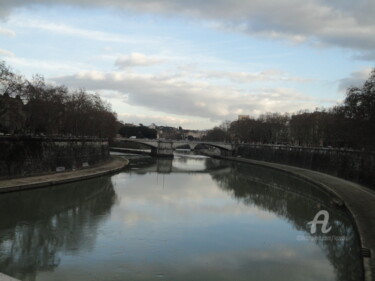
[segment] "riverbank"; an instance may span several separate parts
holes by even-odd
[[[44,174],[48,174],[56,171],[65,170],[72,170],[79,169],[88,165],[93,166],[109,160],[109,145],[108,140],[96,138],[54,138],[38,137],[16,136],[4,136],[0,138],[0,180],[21,177],[31,177]]]
[[[332,148],[318,147],[309,147],[282,145],[252,144],[239,144],[236,150],[236,154],[244,158],[293,166],[325,173],[336,177],[355,182],[375,190],[375,152],[371,151]]]
[[[259,165],[274,169],[280,170],[303,179],[316,185],[331,193],[335,197],[339,199],[338,205],[343,204],[353,216],[361,242],[365,281],[375,281],[375,192],[358,184],[326,174],[314,171],[296,167],[273,163],[236,157],[217,157],[223,159],[255,165]]]
[[[15,191],[52,186],[53,185],[67,183],[82,180],[89,179],[95,177],[109,174],[114,173],[121,170],[127,165],[129,161],[122,157],[116,156],[112,156],[110,160],[105,162],[105,163],[82,169],[78,170],[44,175],[19,178],[3,180],[0,181],[0,193],[10,192]]]
[[[0,281],[20,281],[20,280],[13,278],[4,274],[0,273]]]

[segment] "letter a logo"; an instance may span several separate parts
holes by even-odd
[[[316,225],[319,224],[323,225],[322,226],[321,230],[324,234],[329,232],[330,231],[332,227],[327,228],[329,218],[329,214],[328,211],[324,210],[320,210],[315,216],[313,220],[307,223],[310,224],[311,224],[311,231],[310,229],[311,234],[312,234],[316,233],[316,229],[317,229]],[[321,216],[323,216],[323,220],[319,220],[320,215]]]

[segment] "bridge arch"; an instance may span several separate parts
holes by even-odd
[[[158,146],[157,142],[156,142],[153,140],[134,139],[122,138],[118,138],[117,141],[123,142],[136,143],[144,145],[152,149],[155,148],[159,147]]]
[[[194,148],[198,145],[205,145],[214,147],[220,149],[220,150],[229,151],[233,150],[233,148],[231,144],[225,143],[210,142],[204,141],[183,141],[177,140],[179,141],[173,141],[173,147],[176,148],[186,145],[187,145],[191,148],[189,149],[196,149]]]
[[[171,141],[166,141],[147,139],[134,139],[122,138],[118,138],[115,140],[122,142],[130,142],[142,144],[151,148],[151,155],[166,157],[173,157],[173,142]]]
[[[173,156],[173,150],[179,147],[188,145],[190,149],[194,150],[197,145],[204,145],[213,147],[219,149],[222,156],[230,156],[232,152],[233,148],[232,144],[200,141],[190,141],[166,140],[144,139],[136,139],[120,138],[115,139],[121,142],[129,142],[138,143],[147,146],[151,148],[151,154],[162,156]]]
[[[232,149],[232,145],[228,144],[224,144],[208,142],[196,142],[194,148],[198,145],[204,145],[209,146],[220,149],[221,150],[227,151],[231,151]]]

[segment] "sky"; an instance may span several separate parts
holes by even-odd
[[[241,113],[255,117],[268,112],[290,113],[335,105],[342,102],[348,86],[361,86],[375,64],[375,1],[371,0],[205,0],[89,0],[0,0],[0,59],[13,69],[31,79],[34,74],[42,74],[50,83],[63,84],[73,90],[83,88],[90,92],[97,93],[104,99],[110,102],[119,119],[127,123],[181,126],[186,129],[209,129],[226,120],[235,120]]]

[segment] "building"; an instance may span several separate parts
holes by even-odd
[[[160,139],[172,139],[176,140],[177,139],[181,139],[181,134],[178,128],[171,127],[167,126],[158,126],[156,130],[157,130],[157,138]]]
[[[153,129],[157,130],[156,129],[158,128],[156,124],[154,123],[152,123],[152,124],[148,126],[148,128]]]
[[[161,139],[182,140],[188,139],[192,140],[200,140],[207,134],[207,130],[195,130],[183,129],[180,125],[178,128],[167,126],[157,126],[156,124],[152,123],[152,124],[148,126],[148,128],[156,130],[157,134],[157,139]]]
[[[185,130],[185,138],[188,139],[196,140],[200,140],[205,136],[207,135],[207,131],[203,130]]]
[[[136,127],[138,126],[132,123],[124,123],[123,126],[126,127]]]
[[[246,120],[250,119],[249,115],[238,115],[238,119],[239,121],[242,120]]]

